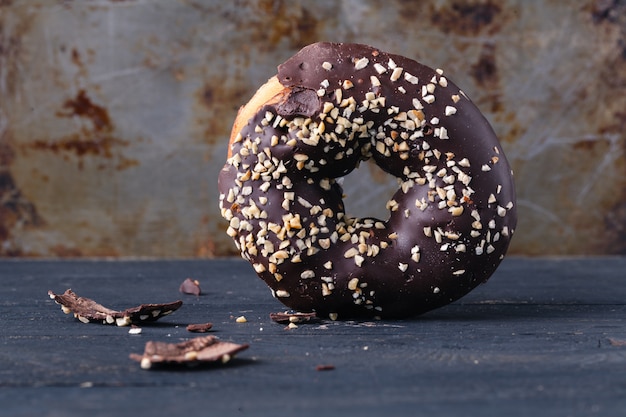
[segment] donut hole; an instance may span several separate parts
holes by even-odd
[[[390,215],[387,204],[397,190],[397,182],[394,176],[390,175],[380,168],[372,159],[364,162],[349,174],[341,178],[338,182],[343,186],[344,202],[347,216],[356,218],[373,217],[384,220],[388,219]]]

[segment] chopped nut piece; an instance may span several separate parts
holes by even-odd
[[[369,61],[368,59],[364,57],[356,61],[355,66],[355,70],[359,70],[364,68],[368,65]]]

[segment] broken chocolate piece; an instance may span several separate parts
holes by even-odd
[[[622,339],[610,338],[608,339],[611,346],[626,346],[626,340]]]
[[[186,326],[187,331],[192,332],[200,333],[204,333],[208,331],[212,328],[212,323],[201,323],[197,324],[190,324]]]
[[[290,323],[298,323],[307,322],[311,320],[316,318],[316,313],[313,312],[311,313],[287,312],[281,313],[270,313],[270,319],[275,322],[283,324]]]
[[[180,286],[179,289],[180,292],[185,294],[189,294],[199,296],[201,293],[201,289],[198,280],[193,280],[190,278],[186,278]]]
[[[167,364],[172,365],[181,364],[194,365],[213,362],[222,363],[226,363],[237,353],[248,348],[247,344],[238,344],[219,341],[215,336],[202,336],[178,344],[150,341],[146,343],[143,355],[135,354],[130,354],[130,358],[140,363],[142,369],[150,369],[153,364]]]
[[[48,294],[56,303],[61,305],[62,311],[67,314],[73,313],[75,318],[84,323],[93,322],[100,322],[104,324],[115,324],[118,326],[124,326],[154,321],[175,311],[183,304],[181,300],[170,303],[158,304],[142,304],[138,306],[121,311],[112,310],[101,305],[91,299],[77,296],[71,289],[67,289],[64,294],[59,295],[48,290]]]

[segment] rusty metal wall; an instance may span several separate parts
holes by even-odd
[[[209,257],[235,254],[218,211],[216,178],[226,156],[226,142],[236,111],[274,71],[277,65],[308,43],[324,40],[367,43],[441,68],[476,102],[492,123],[516,172],[520,223],[510,252],[529,255],[626,254],[626,3],[622,0],[550,1],[478,1],[340,0],[310,1],[94,0],[90,1],[0,0],[0,256],[110,256]],[[367,164],[346,179],[347,208],[354,213],[385,217],[384,203],[396,188],[395,181]]]

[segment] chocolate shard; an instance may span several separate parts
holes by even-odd
[[[175,365],[185,364],[190,365],[195,365],[205,363],[225,363],[231,360],[235,354],[248,348],[248,344],[237,344],[229,342],[223,342],[213,336],[204,336],[178,343],[170,343],[151,341],[147,341],[143,354],[130,354],[130,359],[140,362],[141,369],[150,369],[154,364]]]
[[[74,317],[83,323],[94,322],[100,322],[104,324],[115,324],[118,326],[125,326],[155,321],[162,317],[170,314],[182,306],[181,300],[169,303],[157,304],[144,304],[121,311],[113,310],[103,306],[91,299],[79,296],[70,289],[61,294],[56,294],[52,291],[48,291],[48,295],[58,304],[60,304],[63,312],[67,314],[73,313]]]
[[[277,313],[270,313],[270,319],[275,322],[283,324],[292,323],[301,323],[310,321],[316,319],[316,313],[312,312],[311,313],[289,312],[279,312]]]
[[[199,296],[202,292],[198,280],[193,280],[190,278],[186,278],[181,284],[179,288],[179,291],[184,294],[189,294]]]
[[[626,340],[624,339],[608,338],[610,339],[608,339],[611,346],[626,346]]]
[[[186,326],[186,330],[190,332],[200,333],[204,333],[208,331],[213,327],[212,323],[199,323],[195,324],[190,324]]]

